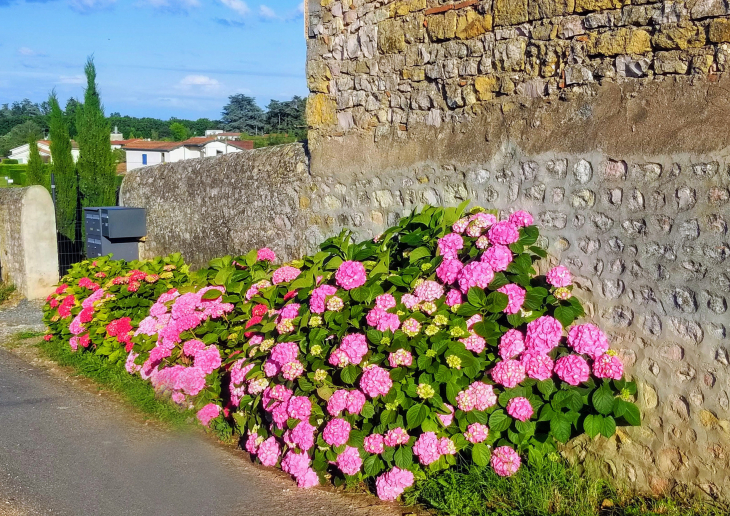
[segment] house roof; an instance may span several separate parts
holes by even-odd
[[[239,136],[242,134],[238,132],[223,132],[215,135],[216,136]]]
[[[254,147],[254,142],[251,140],[239,140],[241,141],[231,140],[233,141],[228,141],[226,142],[227,144],[241,149],[248,150],[252,150]]]
[[[124,150],[142,150],[163,152],[167,151],[171,151],[183,145],[183,142],[175,142],[155,141],[140,140],[136,141],[131,141],[124,146]]]
[[[209,137],[194,137],[184,141],[180,144],[187,146],[202,146],[206,144],[217,140],[217,138],[213,136]]]
[[[49,140],[40,140],[36,143],[41,144],[42,144],[48,147],[50,146],[51,141]],[[71,144],[73,149],[78,149],[78,144],[73,140],[71,140]]]
[[[142,142],[145,140],[141,138],[132,138],[134,139],[122,140],[111,140],[111,144],[114,145],[128,146],[130,143],[138,142]]]

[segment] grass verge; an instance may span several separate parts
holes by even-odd
[[[617,489],[607,481],[594,474],[586,472],[559,459],[553,462],[547,461],[542,468],[522,467],[516,475],[510,478],[498,477],[491,468],[463,467],[461,471],[447,471],[421,482],[406,495],[408,504],[420,503],[435,508],[442,514],[457,516],[653,516],[725,516],[730,513],[730,507],[720,504],[677,493],[670,497],[660,498],[637,497]]]
[[[0,303],[2,303],[9,299],[10,295],[16,290],[15,285],[2,282],[0,282]]]
[[[167,399],[157,396],[150,383],[137,376],[133,376],[127,373],[123,363],[111,364],[103,357],[90,353],[74,353],[67,344],[54,341],[47,342],[42,340],[36,345],[48,358],[62,366],[70,367],[79,375],[85,377],[118,394],[126,401],[145,415],[170,426],[180,428],[193,422],[194,414],[190,411],[182,410]]]

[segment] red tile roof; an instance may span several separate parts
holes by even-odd
[[[140,140],[138,141],[132,141],[124,146],[124,150],[138,150],[161,151],[171,151],[183,145],[183,142],[176,142],[154,141]]]
[[[49,140],[40,140],[36,143],[42,144],[46,146],[50,146],[51,141]],[[78,149],[78,144],[73,140],[71,140],[72,148],[74,149]]]
[[[237,147],[241,149],[250,150],[254,149],[254,142],[251,140],[234,141],[236,140],[232,141],[227,141],[226,143],[235,147]]]
[[[213,141],[216,141],[216,138],[213,136],[209,137],[194,137],[184,141],[180,144],[187,146],[201,146]]]

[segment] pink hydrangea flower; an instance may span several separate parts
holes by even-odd
[[[507,445],[493,449],[490,460],[490,464],[497,474],[503,477],[511,476],[518,471],[521,463],[521,460],[518,453]]]
[[[306,420],[301,420],[291,432],[290,438],[302,451],[307,451],[313,447],[314,443],[314,435],[316,428]]]
[[[499,347],[499,354],[502,359],[510,359],[514,358],[525,350],[525,345],[524,338],[521,332],[515,329],[510,329],[501,337]]]
[[[546,380],[552,376],[554,366],[554,362],[550,356],[532,351],[525,351],[521,357],[521,362],[524,366],[526,375],[530,378],[541,380]]]
[[[247,438],[245,446],[246,451],[247,451],[253,455],[256,455],[258,450],[259,444],[257,444],[259,437],[256,432],[250,432]]]
[[[363,373],[360,379],[360,386],[363,392],[373,399],[379,395],[387,395],[392,387],[392,381],[388,372],[377,365],[371,365],[364,369]]]
[[[479,250],[484,250],[488,248],[490,243],[488,238],[486,235],[482,235],[476,240],[475,245]]]
[[[478,287],[483,289],[487,288],[489,284],[494,278],[494,273],[491,267],[486,263],[474,261],[470,263],[463,268],[459,274],[458,278],[459,288],[463,294],[467,294],[468,290],[473,287]]]
[[[558,345],[562,336],[563,329],[561,323],[556,319],[550,316],[542,316],[528,323],[527,328],[525,342],[528,350],[540,353],[547,353]]]
[[[364,266],[361,262],[353,261],[345,261],[340,265],[335,274],[335,278],[338,285],[346,290],[350,290],[361,286],[366,283],[367,277]]]
[[[438,442],[438,450],[441,455],[456,455],[457,451],[455,443],[448,437],[441,437]]]
[[[403,323],[401,327],[402,331],[407,335],[411,337],[415,336],[419,333],[421,329],[421,325],[416,319],[412,318],[407,318]]]
[[[358,333],[354,333],[345,336],[342,340],[339,349],[345,353],[352,364],[359,364],[368,351],[367,339],[366,339],[365,335]]]
[[[268,261],[272,262],[276,261],[276,255],[271,249],[267,248],[262,248],[257,251],[257,261]]]
[[[452,226],[452,228],[453,232],[461,234],[465,231],[470,221],[470,217],[465,217],[458,219]]]
[[[456,290],[457,289],[452,289],[447,293],[446,298],[446,304],[451,307],[454,306],[459,305],[463,303],[463,297],[460,291]]]
[[[474,444],[481,443],[487,439],[489,430],[487,426],[477,422],[471,424],[467,427],[467,431],[463,434],[466,440]]]
[[[304,420],[308,419],[311,414],[312,406],[310,399],[305,396],[292,396],[289,400],[287,406],[287,412],[289,417],[295,419]]]
[[[604,354],[609,348],[609,344],[606,336],[596,325],[589,323],[571,327],[568,333],[568,344],[576,353],[585,354],[594,359]]]
[[[566,267],[562,266],[557,266],[550,270],[546,275],[546,281],[551,285],[558,288],[562,287],[566,287],[572,285],[572,276],[570,272]]]
[[[486,344],[486,340],[482,337],[473,332],[471,332],[469,336],[458,340],[464,344],[466,349],[473,352],[478,354],[485,350]]]
[[[510,249],[503,245],[497,244],[488,248],[481,256],[480,260],[490,265],[491,268],[496,272],[505,271],[513,259],[513,255]]]
[[[326,298],[335,294],[338,289],[333,286],[325,284],[318,287],[312,290],[309,304],[311,312],[318,314],[324,313],[326,306]]]
[[[221,407],[213,403],[209,403],[199,410],[196,415],[197,418],[201,424],[207,427],[212,419],[217,418],[221,411]]]
[[[457,259],[444,259],[436,270],[436,274],[440,281],[448,285],[455,282],[464,266],[462,262]]]
[[[282,308],[279,315],[283,319],[292,319],[296,318],[299,314],[300,304],[296,303],[290,303]]]
[[[616,380],[620,380],[623,376],[624,368],[623,364],[617,356],[606,354],[604,354],[595,359],[593,366],[593,374],[599,378],[607,378]]]
[[[339,389],[332,394],[327,402],[327,410],[330,415],[334,416],[338,416],[345,409],[347,405],[348,391],[344,389]]]
[[[194,357],[198,351],[205,349],[206,345],[202,341],[195,339],[186,341],[183,345],[183,353],[190,357]]]
[[[299,488],[307,489],[315,486],[319,485],[319,478],[316,472],[310,467],[305,474],[297,479],[297,484]]]
[[[298,360],[295,360],[283,365],[281,368],[282,375],[286,380],[293,381],[304,373],[304,368],[302,363]]]
[[[520,210],[511,214],[508,220],[511,224],[518,228],[532,225],[534,221],[532,215],[528,212]]]
[[[390,367],[395,368],[401,366],[411,367],[413,360],[412,353],[402,348],[390,353],[388,358]]]
[[[410,437],[405,429],[401,427],[397,427],[397,428],[389,430],[385,433],[384,438],[384,443],[386,446],[393,447],[399,445],[406,445],[408,442]]]
[[[299,350],[297,343],[293,342],[283,342],[275,345],[272,349],[270,355],[271,360],[275,362],[281,366],[297,359]]]
[[[125,368],[129,374],[133,374],[137,372],[141,369],[141,366],[135,363],[135,359],[140,355],[133,352],[130,352],[126,360],[125,364]]]
[[[282,283],[290,282],[297,278],[301,274],[301,270],[291,266],[283,266],[278,269],[273,273],[272,277],[272,281],[274,285]]]
[[[438,240],[438,248],[441,255],[446,259],[455,259],[458,257],[458,253],[464,246],[462,237],[456,233],[451,233]]]
[[[338,455],[336,462],[337,467],[346,475],[355,475],[360,471],[362,464],[362,460],[356,447],[347,446],[343,452]]]
[[[463,411],[467,412],[473,410],[483,411],[497,403],[497,398],[492,386],[479,381],[475,381],[468,388],[460,392],[456,398],[458,408]]]
[[[585,382],[589,379],[590,371],[589,365],[585,359],[578,355],[568,355],[560,358],[556,361],[554,369],[560,379],[571,385],[576,386],[583,382]]]
[[[428,465],[440,459],[439,442],[435,432],[429,431],[421,434],[413,445],[413,454],[419,457],[419,462],[424,465]]]
[[[419,299],[421,301],[435,301],[443,297],[444,293],[444,287],[435,281],[427,280],[421,283],[415,288],[414,293]]]
[[[379,434],[372,434],[365,437],[363,446],[366,452],[373,454],[381,454],[384,450],[384,439],[383,435]]]
[[[350,423],[343,419],[339,418],[335,418],[328,422],[323,431],[322,436],[326,443],[335,446],[343,445],[347,443],[351,429]]]
[[[448,427],[452,424],[454,417],[454,407],[449,404],[443,404],[450,412],[450,414],[442,414],[438,413],[436,414],[438,418],[444,427]]]
[[[403,470],[395,466],[392,470],[381,475],[376,480],[376,490],[378,497],[382,500],[388,501],[395,500],[407,488],[413,485],[414,478],[413,473],[407,470]]]
[[[522,306],[525,300],[526,294],[526,290],[515,284],[508,284],[499,288],[498,292],[508,295],[508,304],[504,311],[507,314],[514,314],[519,313]]]
[[[488,231],[488,236],[491,242],[495,244],[509,245],[519,240],[519,234],[518,230],[513,224],[508,221],[501,221],[494,224]]]
[[[388,293],[377,296],[375,299],[375,304],[376,308],[383,310],[388,310],[388,309],[396,307],[397,303],[393,295]]]
[[[521,362],[514,360],[504,360],[497,363],[494,367],[491,372],[492,379],[498,384],[508,388],[513,388],[523,381],[526,377],[524,367]]]
[[[419,301],[418,297],[411,294],[405,294],[401,297],[401,301],[407,309],[412,310],[418,305]]]
[[[221,366],[221,359],[220,352],[215,344],[196,351],[194,358],[194,366],[200,368],[206,375],[211,373]]]
[[[264,466],[275,466],[279,459],[280,453],[281,452],[280,445],[274,436],[271,436],[260,444],[258,447],[257,454],[259,459]]]
[[[506,408],[507,413],[512,417],[523,422],[528,420],[533,415],[534,411],[532,406],[527,398],[521,397],[515,397],[508,401]]]
[[[281,462],[281,468],[284,472],[288,473],[294,477],[298,478],[306,474],[309,468],[311,462],[309,456],[305,453],[297,453],[289,450]]]

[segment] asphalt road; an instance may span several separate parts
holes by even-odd
[[[399,515],[404,511],[393,505],[380,505],[371,495],[348,496],[325,489],[300,490],[284,473],[253,465],[244,454],[230,450],[195,432],[183,433],[174,432],[138,421],[123,404],[73,384],[0,348],[0,513],[14,516],[33,515],[153,516],[244,515],[368,516]]]

